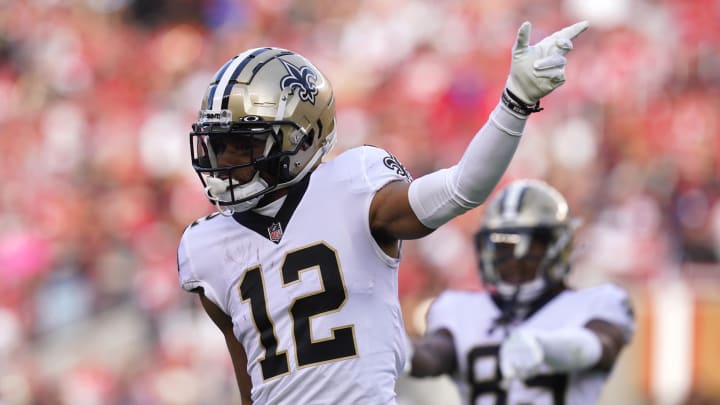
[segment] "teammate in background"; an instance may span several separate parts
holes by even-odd
[[[572,25],[530,46],[530,24],[526,22],[519,28],[505,90],[490,117],[471,142],[458,164],[414,180],[393,155],[379,148],[366,146],[350,149],[327,163],[320,163],[335,143],[335,106],[331,84],[310,61],[291,51],[275,48],[252,48],[234,57],[218,70],[202,101],[200,113],[190,135],[193,164],[208,198],[219,211],[188,226],[177,249],[180,284],[187,291],[198,293],[202,306],[224,335],[231,356],[243,402],[269,404],[395,404],[395,382],[406,361],[405,337],[397,291],[401,240],[421,238],[453,218],[482,203],[495,186],[511,160],[529,115],[539,110],[539,100],[565,82],[565,54],[572,49],[572,40],[589,26],[586,21]]]
[[[576,290],[568,288],[564,280],[569,273],[573,236],[578,220],[571,217],[567,203],[559,191],[538,180],[518,180],[501,189],[488,204],[475,243],[482,279],[489,292],[445,291],[430,306],[427,332],[414,347],[410,375],[415,377],[451,375],[465,404],[592,404],[597,402],[604,384],[619,354],[633,334],[634,321],[630,303],[625,291],[611,284]]]

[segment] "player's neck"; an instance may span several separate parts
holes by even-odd
[[[287,189],[286,192],[280,194],[275,198],[269,202],[258,207],[252,210],[257,213],[264,216],[274,218],[277,214],[280,209],[287,198]]]

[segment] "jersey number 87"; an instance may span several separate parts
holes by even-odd
[[[488,395],[494,395],[495,398],[494,405],[506,405],[508,402],[508,392],[501,386],[501,372],[499,366],[499,345],[486,345],[472,348],[467,355],[468,373],[467,378],[470,388],[470,399],[469,403],[474,404],[478,398]],[[552,397],[552,403],[556,405],[565,405],[565,396],[568,383],[568,376],[564,374],[551,374],[547,375],[539,375],[523,381],[525,387],[542,388],[549,391]],[[482,362],[484,361],[491,361],[494,365],[494,373],[492,377],[487,379],[483,379],[476,377],[476,362]]]

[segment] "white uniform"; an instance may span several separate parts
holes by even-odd
[[[387,256],[375,242],[369,228],[369,206],[376,191],[391,181],[410,181],[410,176],[394,156],[379,148],[365,146],[347,151],[319,167],[291,190],[275,218],[264,217],[253,212],[242,213],[229,217],[214,214],[189,226],[183,235],[178,251],[179,277],[183,288],[189,291],[202,286],[207,297],[233,319],[235,335],[244,347],[248,358],[248,371],[253,383],[252,398],[256,404],[395,404],[395,381],[405,362],[404,328],[398,297],[398,259]]]
[[[514,405],[519,404],[548,405],[576,404],[583,405],[596,403],[609,373],[598,370],[589,370],[567,374],[553,374],[546,368],[542,374],[523,382],[514,380],[506,390],[501,387],[498,354],[499,346],[506,334],[504,326],[497,326],[494,321],[502,314],[488,293],[448,291],[440,295],[432,305],[428,314],[428,333],[446,328],[453,336],[456,349],[457,372],[452,376],[458,387],[464,404]],[[526,327],[538,330],[553,330],[565,327],[581,327],[592,319],[606,320],[620,327],[625,333],[626,342],[631,338],[634,328],[634,321],[628,298],[624,290],[609,284],[581,290],[564,290],[521,323],[508,326],[509,330],[519,327]]]

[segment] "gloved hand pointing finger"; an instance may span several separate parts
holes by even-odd
[[[539,100],[564,83],[565,79],[565,66],[567,62],[565,57],[573,48],[572,40],[586,30],[589,26],[588,21],[582,21],[562,29],[543,39],[534,45],[529,45],[531,26],[530,22],[524,22],[519,29],[512,50],[512,61],[509,76],[506,85],[510,98],[518,98],[523,104],[516,109],[522,112],[527,110],[526,114],[535,111],[539,111]]]

